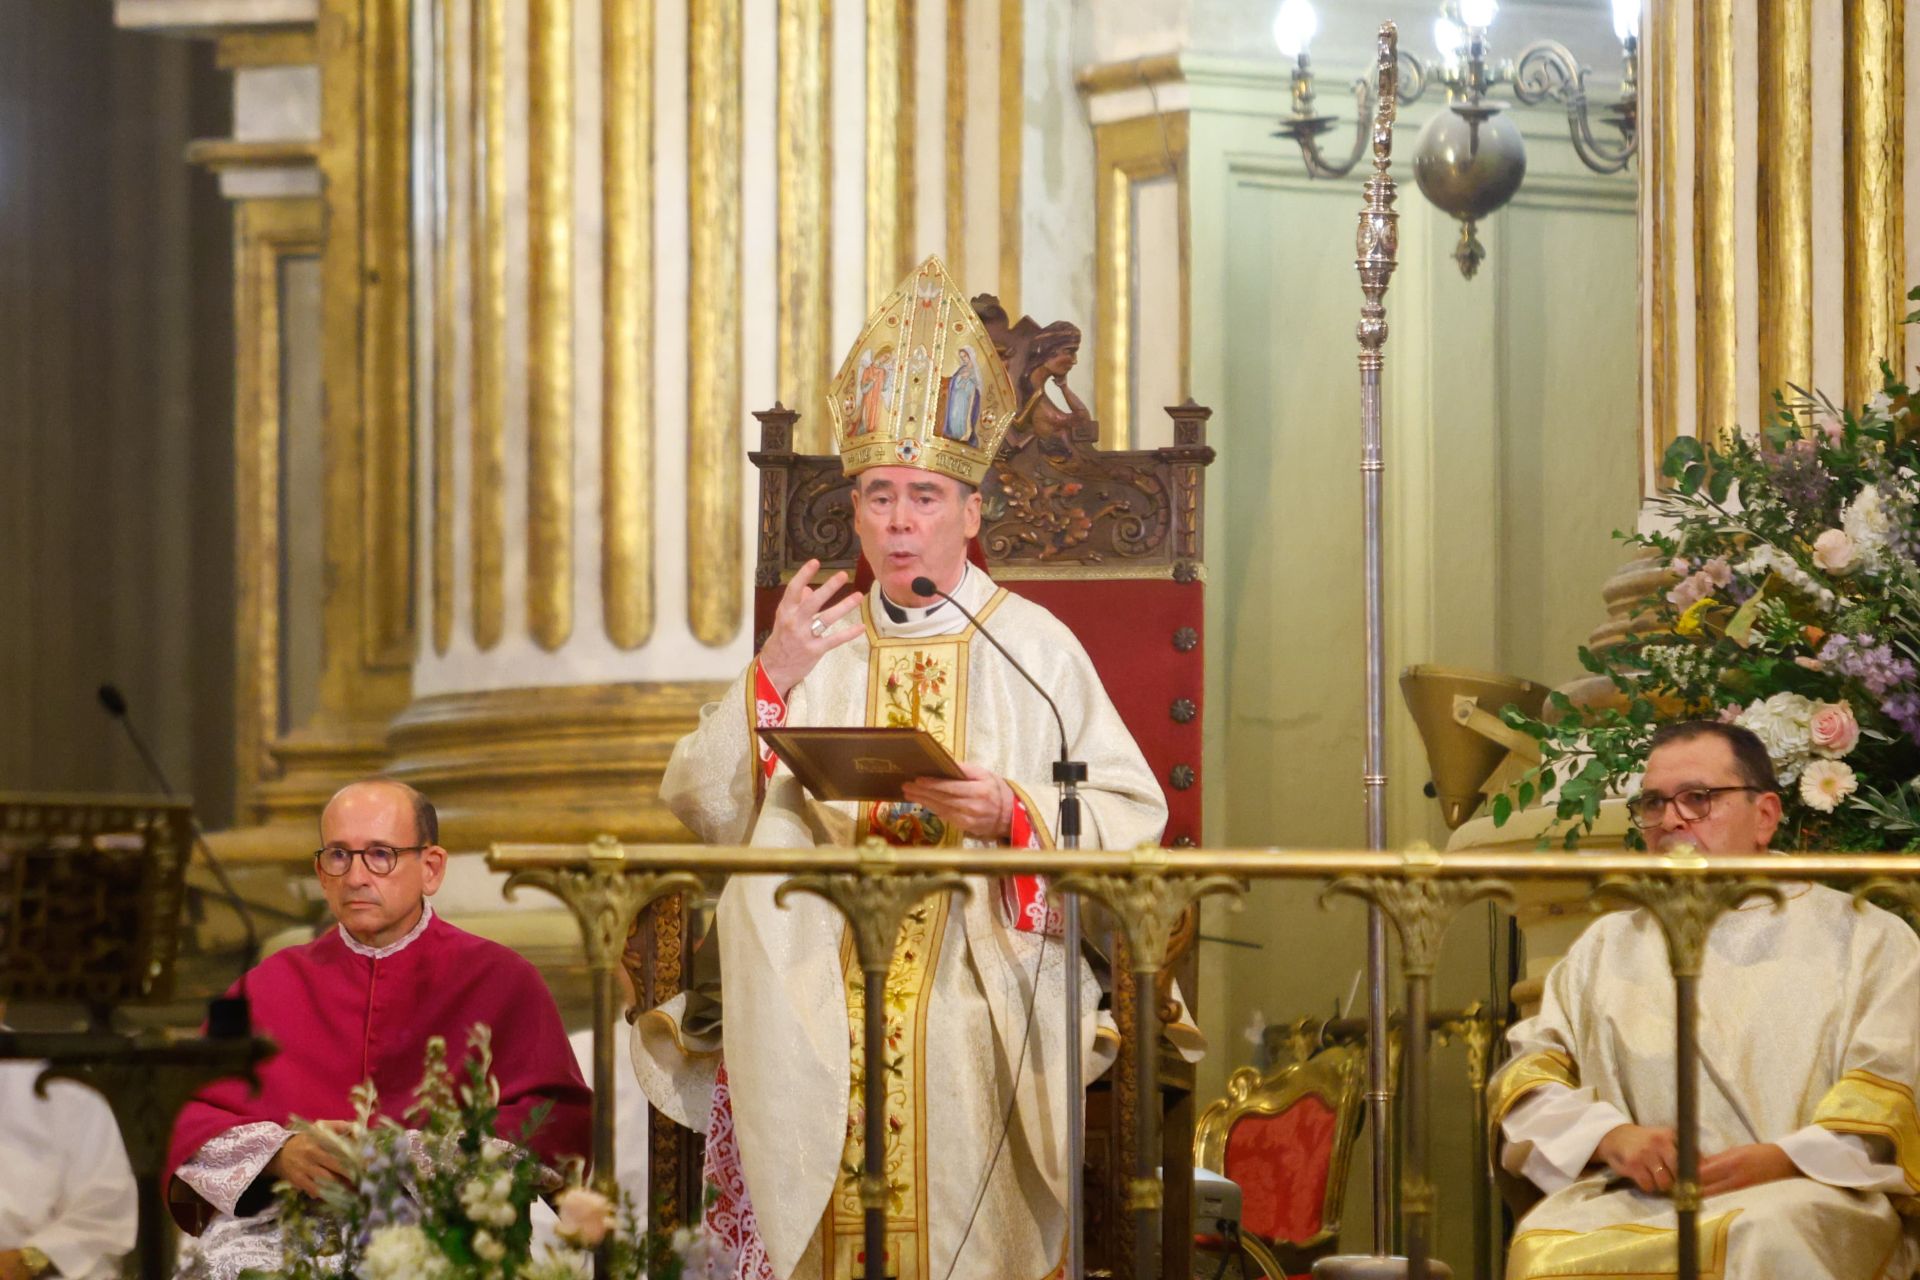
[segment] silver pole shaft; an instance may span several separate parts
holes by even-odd
[[[1066,1090],[1068,1100],[1067,1187],[1068,1220],[1065,1280],[1080,1280],[1084,1273],[1084,1215],[1083,1172],[1085,1164],[1085,1095],[1081,1054],[1082,1001],[1077,962],[1081,952],[1081,921],[1079,896],[1067,893],[1062,902],[1067,1035]],[[1063,836],[1062,847],[1079,848],[1079,838],[1077,834]]]
[[[1363,768],[1366,836],[1370,851],[1386,848],[1384,548],[1383,489],[1384,474],[1381,385],[1387,329],[1384,299],[1397,254],[1397,215],[1394,211],[1395,185],[1388,171],[1397,101],[1397,28],[1390,22],[1381,25],[1376,49],[1377,101],[1372,141],[1374,172],[1365,185],[1366,203],[1358,218],[1356,266],[1365,296],[1357,332],[1361,394],[1366,673],[1365,680],[1366,735]],[[1381,908],[1370,906],[1368,924],[1369,1045],[1367,1099],[1371,1131],[1373,1235],[1374,1254],[1382,1258],[1390,1253],[1392,1206],[1389,1129],[1390,1111],[1386,927]]]
[[[1380,372],[1378,365],[1361,370],[1363,433],[1362,465],[1364,542],[1366,679],[1365,695],[1366,725],[1363,770],[1367,847],[1372,851],[1386,848],[1384,737],[1385,733],[1385,662],[1383,535],[1383,466],[1379,393]],[[1389,1254],[1392,1211],[1390,1160],[1391,1096],[1388,1061],[1388,949],[1385,917],[1379,905],[1369,905],[1367,926],[1368,1028],[1369,1049],[1367,1107],[1371,1131],[1373,1250],[1379,1257]]]

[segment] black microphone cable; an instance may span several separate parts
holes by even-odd
[[[951,1280],[980,1212],[993,1175],[1008,1140],[1035,1020],[1040,978],[1049,937],[1043,927],[1028,995],[1022,1038],[1009,1091],[1009,1098],[995,1145],[969,1213],[966,1225],[942,1280]],[[922,599],[937,596],[952,604],[1043,698],[1054,715],[1060,736],[1060,760],[1067,761],[1068,741],[1059,708],[1035,678],[1007,651],[971,611],[949,594],[938,589],[931,579],[921,576],[910,582],[910,589]],[[1068,956],[1063,966],[1063,982],[1078,982],[1077,957]],[[1073,1052],[1080,1052],[1080,1028],[1073,1028]],[[1064,803],[1056,812],[1056,831],[1063,829]],[[1081,1177],[1080,1170],[1068,1170],[1068,1177]],[[1083,1100],[1070,1100],[1070,1105],[1085,1105]]]

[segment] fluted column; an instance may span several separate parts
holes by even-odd
[[[418,565],[412,704],[391,722],[389,769],[435,796],[456,846],[502,838],[673,837],[685,834],[657,802],[658,774],[673,743],[751,654],[748,557],[757,510],[751,411],[780,400],[801,408],[806,446],[825,450],[825,376],[864,318],[868,301],[920,254],[960,245],[1019,184],[1020,138],[1005,127],[1002,52],[1020,84],[1020,6],[1003,0],[401,0],[412,16],[412,221]],[[1020,241],[1002,234],[998,254],[969,255],[992,268]],[[1011,293],[991,269],[968,287]],[[976,124],[972,107],[981,98],[995,106]]]
[[[1660,455],[1676,435],[1754,431],[1771,415],[1773,394],[1798,385],[1856,407],[1879,390],[1881,360],[1904,367],[1909,207],[1916,194],[1904,129],[1907,106],[1905,0],[1773,0],[1758,6],[1735,0],[1653,0],[1644,21],[1642,239],[1645,481],[1655,488]]]

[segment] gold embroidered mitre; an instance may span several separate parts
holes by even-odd
[[[870,317],[828,389],[836,445],[848,476],[876,466],[899,465],[928,469],[978,487],[1018,406],[1012,383],[978,315],[960,293],[937,257],[929,257],[892,291]]]

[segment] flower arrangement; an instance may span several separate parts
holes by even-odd
[[[1913,392],[1883,363],[1883,389],[1857,411],[1841,411],[1827,399],[1794,389],[1759,433],[1715,443],[1681,437],[1665,453],[1662,472],[1674,484],[1652,500],[1665,528],[1618,538],[1667,558],[1679,581],[1637,603],[1634,634],[1610,649],[1580,652],[1583,666],[1613,683],[1619,706],[1581,707],[1559,692],[1550,697],[1547,722],[1508,711],[1507,722],[1539,741],[1543,763],[1510,795],[1497,796],[1490,809],[1497,824],[1538,797],[1553,797],[1557,831],[1570,849],[1593,826],[1601,804],[1643,766],[1648,737],[1661,722],[1713,717],[1749,727],[1766,745],[1783,787],[1784,814],[1778,848],[1920,851],[1920,505],[1920,407]]]
[[[448,1071],[446,1043],[437,1036],[427,1042],[423,1076],[404,1115],[410,1127],[376,1116],[377,1098],[370,1082],[354,1089],[354,1121],[293,1124],[333,1151],[348,1180],[326,1184],[318,1201],[282,1182],[277,1189],[284,1239],[283,1280],[353,1277],[363,1280],[570,1280],[594,1275],[593,1250],[604,1251],[605,1274],[617,1280],[715,1280],[732,1274],[733,1258],[702,1230],[648,1234],[629,1197],[614,1199],[582,1184],[577,1162],[562,1174],[545,1168],[525,1145],[547,1113],[537,1108],[516,1143],[495,1136],[500,1091],[491,1071],[490,1029],[477,1023],[469,1034],[468,1053],[458,1078]],[[536,1257],[530,1207],[543,1192],[553,1192],[560,1247],[544,1246]]]

